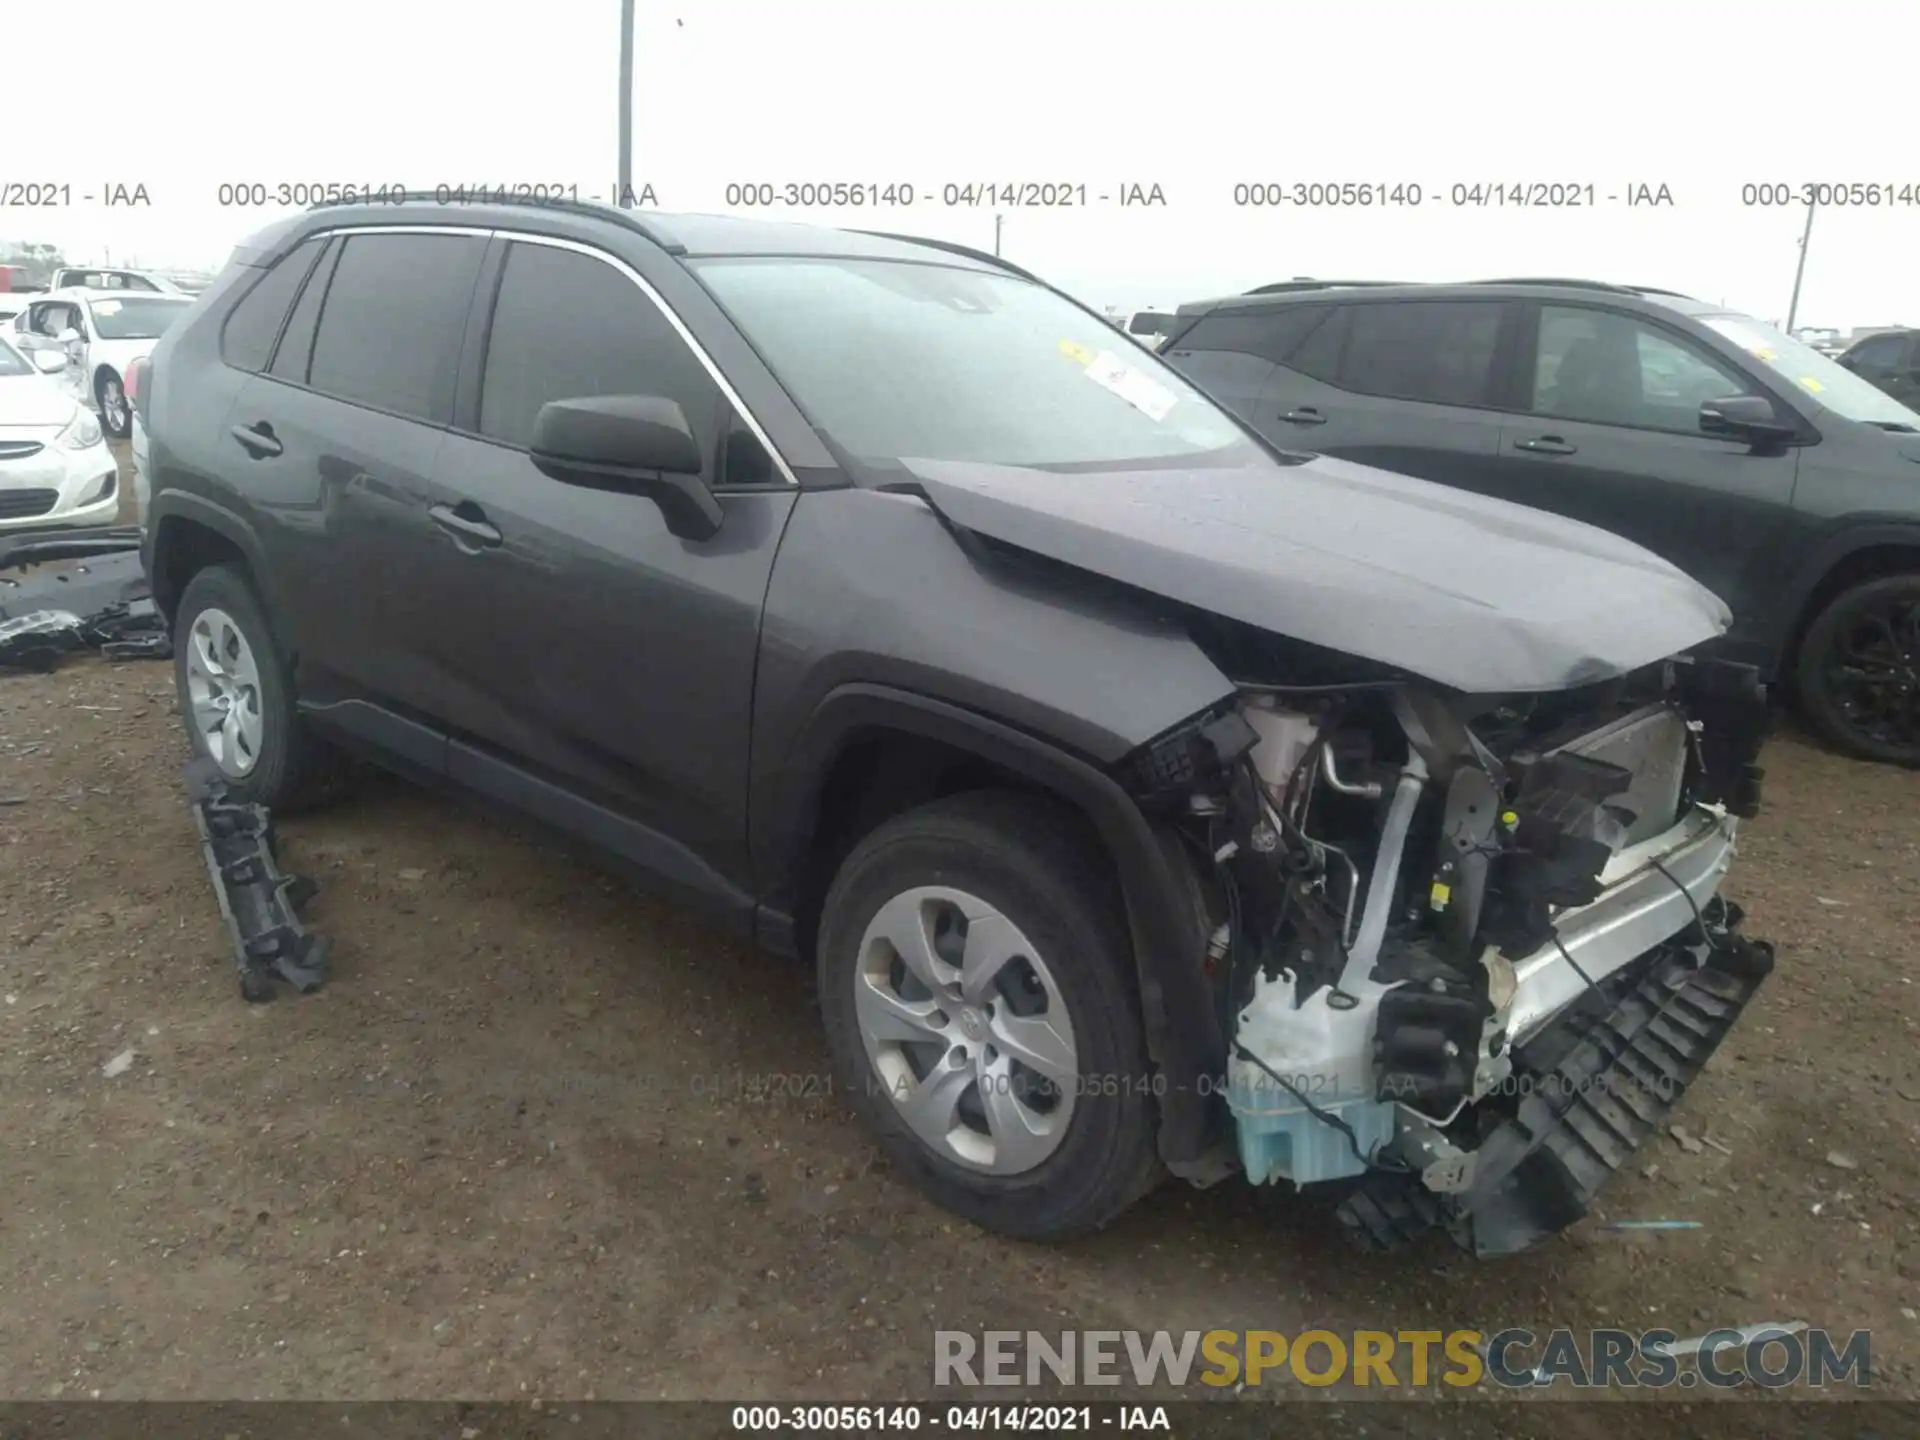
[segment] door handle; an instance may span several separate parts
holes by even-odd
[[[1280,419],[1291,424],[1306,426],[1320,425],[1326,423],[1326,417],[1313,407],[1301,407],[1281,414]]]
[[[438,504],[430,507],[428,513],[433,522],[460,540],[472,545],[488,548],[498,547],[503,541],[502,532],[484,519],[484,512],[470,501],[463,501],[457,506]]]
[[[237,425],[231,428],[230,434],[254,459],[280,456],[285,448],[274,434],[270,424],[263,421],[250,426]]]
[[[1547,435],[1531,439],[1516,441],[1515,448],[1533,453],[1552,455],[1571,455],[1577,453],[1577,447],[1554,435]]]

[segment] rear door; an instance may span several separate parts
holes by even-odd
[[[1744,444],[1701,434],[1698,419],[1702,402],[1768,392],[1674,325],[1595,303],[1529,303],[1523,411],[1508,418],[1492,490],[1510,499],[1579,519],[1635,540],[1677,565],[1726,600],[1739,618],[1755,612],[1779,577],[1800,450],[1757,456]]]
[[[431,719],[448,703],[445,685],[426,657],[416,577],[442,536],[429,518],[432,469],[450,419],[466,318],[487,242],[484,234],[422,229],[358,230],[334,238],[307,278],[267,366],[242,388],[227,419],[227,438],[243,471],[252,508],[297,619],[302,699],[324,704],[363,699]]]
[[[1449,485],[1478,489],[1498,451],[1503,360],[1517,331],[1517,303],[1502,300],[1438,299],[1434,300],[1354,300],[1334,305],[1270,377],[1259,403],[1262,431],[1290,449],[1309,450]]]
[[[622,852],[697,898],[712,898],[716,875],[746,872],[744,815],[753,677],[763,599],[779,538],[797,494],[707,361],[635,269],[595,249],[526,235],[497,242],[468,354],[485,358],[436,463],[433,515],[441,524],[413,578],[427,665],[447,686],[450,777]],[[656,504],[641,496],[564,485],[535,469],[527,450],[537,412],[550,400],[618,394],[655,395],[678,402],[702,445],[705,477],[725,513],[719,533],[700,543],[671,535]]]

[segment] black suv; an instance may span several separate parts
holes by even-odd
[[[1482,1254],[1516,1249],[1574,1219],[1725,1035],[1770,964],[1719,893],[1741,815],[1753,813],[1766,708],[1755,670],[1697,654],[1728,622],[1716,597],[1641,547],[1549,515],[1269,447],[1099,316],[991,255],[901,237],[577,205],[446,206],[428,202],[320,208],[255,236],[156,351],[142,397],[153,476],[145,565],[174,635],[182,717],[240,798],[286,808],[332,792],[347,750],[539,819],[709,910],[728,930],[812,962],[837,1080],[896,1166],[951,1209],[1012,1235],[1057,1236],[1110,1220],[1163,1175],[1303,1182],[1365,1177],[1342,1211],[1358,1236],[1389,1244],[1436,1223]],[[1596,1025],[1671,1035],[1644,1054],[1586,1044]],[[1553,1158],[1604,1119],[1606,1146],[1579,1162]],[[1614,1085],[1633,1103],[1596,1119]]]
[[[1920,414],[1818,352],[1751,318],[1667,292],[1561,279],[1446,285],[1291,283],[1182,307],[1162,357],[1277,444],[1378,466],[1579,518],[1644,544],[1724,597],[1735,614],[1729,649],[1796,693],[1804,714],[1830,741],[1863,758],[1920,764]]]

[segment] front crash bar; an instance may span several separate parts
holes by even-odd
[[[1588,976],[1597,983],[1658,945],[1692,926],[1716,894],[1735,853],[1738,821],[1714,809],[1697,808],[1674,827],[1614,856],[1600,878],[1608,887],[1586,905],[1561,912],[1554,921],[1559,940],[1512,964],[1515,987],[1507,1022],[1510,1043],[1518,1047],[1588,990]],[[1561,952],[1561,945],[1576,960],[1578,971]]]

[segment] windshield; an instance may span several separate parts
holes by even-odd
[[[920,263],[806,257],[696,261],[702,279],[751,340],[813,425],[853,458],[878,464],[917,459],[1038,467],[1098,467],[1244,460],[1261,453],[1231,419],[1145,351],[1120,339],[1109,324],[1040,286],[1011,276]]]
[[[33,368],[22,355],[3,339],[0,339],[0,377],[31,375],[36,373]]]
[[[92,301],[90,309],[98,338],[109,340],[135,340],[158,339],[190,306],[191,301],[155,296],[131,297]]]
[[[1759,321],[1736,315],[1701,316],[1702,322],[1789,381],[1791,385],[1842,417],[1868,424],[1920,431],[1920,415],[1811,347]]]

